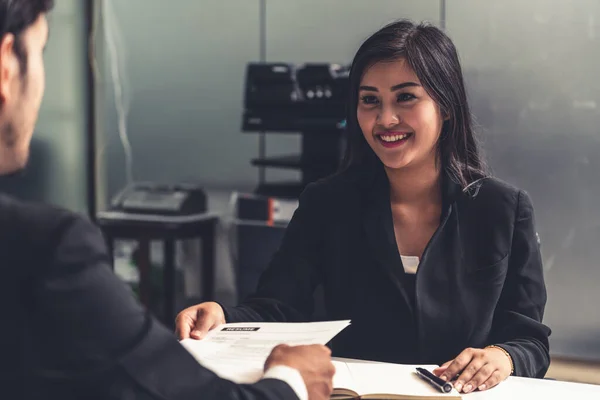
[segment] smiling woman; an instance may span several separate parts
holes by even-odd
[[[360,99],[357,109],[357,116],[361,130],[366,141],[386,167],[392,169],[405,168],[429,162],[434,166],[437,152],[437,146],[443,123],[440,108],[423,87],[415,73],[405,59],[401,58],[393,61],[377,63],[367,69],[359,86]],[[418,131],[419,135],[414,134]]]
[[[413,141],[415,146],[401,157],[397,154],[391,157],[397,163],[407,162],[406,166],[414,166],[411,162],[439,161],[436,165],[444,168],[449,175],[463,187],[476,180],[486,176],[485,168],[480,156],[474,132],[461,69],[456,50],[451,40],[440,29],[424,24],[416,26],[408,21],[402,21],[385,27],[365,41],[359,49],[352,64],[351,85],[349,110],[358,110],[348,114],[348,126],[350,145],[344,163],[346,168],[353,164],[360,164],[373,155],[369,148],[380,158],[384,165],[390,160],[371,139],[385,140],[392,136],[406,133],[405,142]],[[418,127],[420,137],[413,135]]]
[[[531,201],[526,193],[486,174],[479,154],[457,53],[450,39],[437,27],[402,20],[386,26],[365,41],[356,54],[351,68],[347,122],[348,146],[343,169],[334,176],[306,187],[280,247],[261,279],[256,293],[236,308],[224,308],[215,303],[203,303],[183,311],[178,318],[179,336],[199,338],[220,322],[310,320],[313,310],[313,291],[322,285],[328,319],[352,319],[352,324],[331,342],[334,356],[412,364],[442,364],[435,373],[447,380],[458,376],[454,386],[464,393],[491,388],[512,374],[533,377],[543,377],[549,365],[548,327],[541,323],[547,297]]]

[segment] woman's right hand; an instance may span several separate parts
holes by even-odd
[[[225,316],[222,307],[218,304],[214,302],[206,302],[188,308],[180,312],[176,319],[176,331],[180,340],[190,338],[201,340],[209,331],[217,326],[225,323]]]

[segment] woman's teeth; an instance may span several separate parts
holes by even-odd
[[[410,134],[406,133],[405,134],[393,135],[380,135],[380,139],[383,141],[388,142],[393,142],[401,140],[406,138]]]

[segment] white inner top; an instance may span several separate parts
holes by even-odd
[[[412,274],[416,274],[420,260],[419,261],[419,257],[415,256],[405,256],[401,255],[401,258],[405,273]]]

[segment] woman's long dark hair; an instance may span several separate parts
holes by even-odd
[[[358,164],[380,162],[364,138],[358,123],[357,114],[360,81],[366,69],[378,62],[404,58],[417,75],[426,91],[439,106],[443,116],[449,117],[443,124],[438,146],[438,160],[448,175],[464,188],[474,181],[487,175],[473,130],[473,124],[467,98],[460,64],[457,52],[450,38],[438,28],[425,23],[417,24],[407,20],[400,20],[386,26],[367,39],[361,46],[356,54],[352,63],[349,79],[347,122],[348,143],[342,166],[342,170]]]

